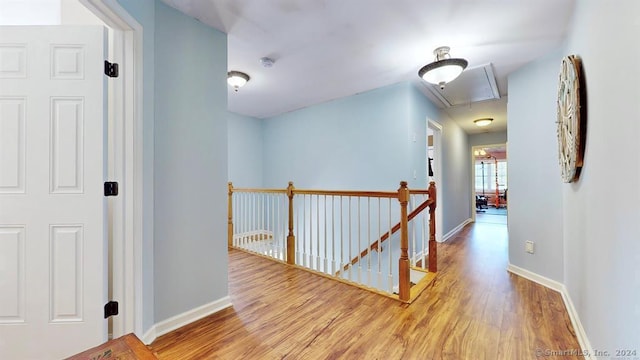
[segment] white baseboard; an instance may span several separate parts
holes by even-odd
[[[577,311],[565,286],[562,285],[563,290],[561,292],[562,297],[573,325],[576,336],[582,349],[587,350],[589,354],[595,354],[595,353],[586,334],[586,332],[580,321]],[[585,359],[596,360],[598,359],[594,356],[585,356]]]
[[[507,271],[537,283],[558,292],[562,292],[564,285],[561,283],[538,274],[512,264],[508,264]]]
[[[596,356],[590,356],[595,353],[589,341],[584,328],[569,294],[564,284],[511,264],[508,264],[507,271],[537,283],[560,293],[573,326],[578,341],[581,347],[581,349],[586,350],[587,355],[583,358],[596,360]]]
[[[187,311],[155,324],[144,334],[141,341],[149,346],[156,338],[179,328],[207,316],[232,306],[229,295],[225,297],[193,309]]]
[[[149,345],[157,338],[155,325],[153,325],[148,331],[144,333],[140,339],[144,344]]]
[[[468,218],[461,223],[443,236],[442,242],[445,242],[455,235],[455,234],[461,230],[468,224],[472,222],[472,218]]]

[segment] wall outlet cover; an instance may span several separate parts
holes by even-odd
[[[528,253],[533,254],[534,252],[534,243],[531,241],[526,241],[525,244],[525,251]]]

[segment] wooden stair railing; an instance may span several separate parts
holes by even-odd
[[[354,257],[348,264],[344,265],[342,271],[345,271],[349,269],[349,267],[355,265],[362,258],[369,254],[372,251],[377,251],[379,246],[388,239],[394,234],[401,229],[401,223],[399,222],[393,226],[390,232],[388,231],[383,234],[379,239],[371,243],[369,247],[363,250],[358,257]],[[423,202],[417,207],[408,214],[408,221],[410,221],[418,215],[425,209],[430,206],[434,203],[434,199],[429,198]],[[339,271],[336,275],[339,275]]]
[[[302,195],[303,209],[305,208],[305,196],[317,196],[316,208],[319,210],[320,196],[324,196],[324,206],[327,205],[327,196],[332,198],[331,206],[333,210],[333,197],[336,196],[398,199],[400,206],[400,222],[396,224],[388,231],[381,235],[377,241],[371,244],[346,266],[345,270],[379,247],[395,233],[400,231],[400,256],[398,260],[398,275],[399,285],[397,299],[406,302],[411,302],[411,297],[416,296],[411,289],[410,278],[411,262],[408,255],[409,245],[409,223],[428,207],[429,211],[428,270],[434,274],[437,270],[436,260],[435,223],[436,191],[435,183],[431,182],[428,190],[409,190],[407,182],[402,181],[398,190],[393,192],[308,190],[296,189],[291,181],[286,189],[235,189],[231,183],[228,184],[228,246],[242,248],[242,242],[259,244],[264,240],[269,240],[268,256],[278,259],[292,265],[302,265],[297,263],[296,254],[297,233],[294,225],[294,198],[298,195]],[[266,228],[253,229],[259,219],[260,226],[265,226],[265,213],[261,212],[250,217],[254,212],[241,212],[243,205],[265,205],[263,198],[244,198],[246,202],[239,202],[240,210],[233,206],[235,192],[242,194],[257,194],[261,196],[277,196],[277,201],[267,199],[266,203],[272,210],[281,209],[276,212],[267,213]],[[428,195],[428,199],[408,213],[408,203],[412,194]],[[324,213],[325,229],[325,240],[324,269],[328,268],[329,258],[327,254],[327,212],[325,207]],[[316,237],[320,234],[320,214],[318,210],[316,216]],[[319,272],[320,255],[320,246],[318,243],[315,270]],[[284,231],[286,239],[284,244],[272,241],[283,235],[280,231]],[[240,217],[239,230],[234,223],[234,210]],[[300,256],[313,256],[313,251],[305,255],[304,246]],[[259,232],[254,235],[250,232],[255,230],[266,231],[265,235]],[[327,274],[336,277],[335,270],[330,270]],[[332,261],[336,260],[334,252],[331,257]],[[234,233],[239,232],[240,237],[236,238]],[[335,219],[332,211],[330,219]],[[388,274],[391,282],[391,269]],[[278,237],[274,236],[276,232],[280,232]],[[304,239],[305,229],[301,233]],[[349,199],[349,215],[351,204]],[[249,247],[249,251],[257,252]],[[386,294],[392,293],[390,288]],[[268,231],[273,231],[271,236]],[[257,241],[251,241],[257,237]]]

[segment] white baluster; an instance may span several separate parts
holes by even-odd
[[[243,193],[243,203],[244,201],[243,210],[243,230],[240,237],[240,245],[243,249],[245,246],[245,239],[249,224],[249,194],[247,193]]]
[[[393,278],[392,269],[394,265],[392,262],[392,253],[393,249],[392,242],[392,230],[393,226],[391,209],[392,205],[392,198],[389,198],[389,236],[387,240],[389,243],[387,248],[388,252],[388,268],[389,266],[388,275],[388,292],[393,294]]]
[[[344,238],[343,217],[343,196],[340,196],[340,250],[340,273],[343,278],[344,276],[344,243]]]
[[[352,254],[352,231],[351,210],[351,196],[349,196],[348,209],[348,251],[349,257],[348,255],[347,263],[349,267],[348,274],[348,279],[351,280],[352,278],[352,268],[351,259],[353,259]]]
[[[331,270],[331,274],[335,274],[337,270],[336,267],[336,259],[335,238],[335,196],[333,195],[331,196],[332,204],[331,219],[332,235],[331,239],[332,249]]]
[[[370,286],[372,285],[371,262],[370,244],[371,242],[371,215],[370,202],[371,198],[367,196],[367,237],[366,242],[367,254],[367,285]],[[360,253],[362,253],[362,249],[360,249]]]
[[[417,255],[416,234],[416,221],[413,221],[413,223],[411,223],[412,234],[411,251],[408,253],[412,254],[410,258],[410,265],[414,267]],[[414,196],[410,196],[410,201],[411,205],[410,206],[412,212],[416,207],[415,196],[415,195]]]
[[[262,240],[264,231],[264,198],[263,193],[257,193],[257,224],[258,230],[255,237],[258,241],[256,242],[257,246],[257,251],[262,254],[266,256],[265,250],[264,241]]]
[[[275,234],[274,229],[274,194],[267,194],[267,199],[268,199],[267,203],[269,211],[268,210],[267,232],[267,236],[269,240],[270,256],[276,259],[279,259],[275,250],[275,243],[274,238]]]
[[[328,259],[327,238],[327,198],[325,194],[323,198],[324,218],[324,257],[323,272],[328,273],[330,274],[328,266]]]
[[[302,233],[303,251],[304,261],[303,266],[308,267],[308,256],[306,248],[306,238],[307,240],[306,223],[307,219],[306,214],[306,195],[303,195],[303,220],[302,218],[303,226]]]
[[[377,275],[378,273],[377,282],[377,288],[382,289],[383,287],[381,264],[382,252],[382,248],[381,239],[382,235],[381,230],[381,198],[378,198],[378,232],[377,230],[378,237],[377,242],[378,240],[377,251]]]
[[[238,247],[242,247],[242,237],[244,233],[246,224],[246,197],[244,193],[239,193],[240,199],[239,197],[240,203],[240,225],[238,233],[237,244]]]
[[[428,208],[421,212],[422,233],[422,237],[421,266],[424,270],[426,268],[426,264],[427,259],[426,255],[428,254],[426,245],[427,243],[428,238],[426,228],[427,230],[426,224],[427,220]],[[423,195],[423,201],[426,201],[428,197],[425,195]]]
[[[303,264],[303,250],[301,245],[300,228],[301,230],[300,221],[300,208],[299,204],[295,200],[294,196],[294,201],[296,217],[295,221],[296,221],[295,229],[296,235],[296,250],[298,257],[296,263],[299,264]],[[286,224],[284,230],[286,235],[288,234]]]
[[[357,213],[358,219],[358,233],[357,238],[358,236],[357,246],[358,256],[357,277],[357,282],[361,283],[362,282],[361,275],[362,268],[361,267],[361,248],[362,250],[361,243],[361,197],[357,197],[358,201],[358,209]]]
[[[239,193],[240,197],[240,206],[241,212],[240,216],[241,220],[240,221],[240,225],[237,242],[238,246],[242,248],[242,238],[245,231],[246,225],[246,194],[244,193]]]
[[[320,254],[321,256],[320,245],[320,224],[319,222],[320,218],[319,216],[320,212],[319,207],[320,199],[319,195],[316,195],[316,253],[315,270],[320,271],[321,271],[320,267],[321,261]]]

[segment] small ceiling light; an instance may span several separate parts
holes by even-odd
[[[483,127],[487,126],[491,124],[493,120],[493,118],[480,118],[482,119],[478,119],[474,120],[474,124],[478,126],[479,127]]]
[[[449,54],[450,48],[446,46],[440,47],[434,49],[435,61],[426,65],[420,69],[418,73],[421,78],[430,83],[438,85],[442,91],[446,84],[452,81],[459,76],[468,64],[467,60],[460,58],[451,58]]]
[[[232,86],[236,92],[237,92],[239,88],[243,86],[249,81],[250,77],[245,73],[237,71],[229,71],[228,74],[227,80],[228,84]]]

